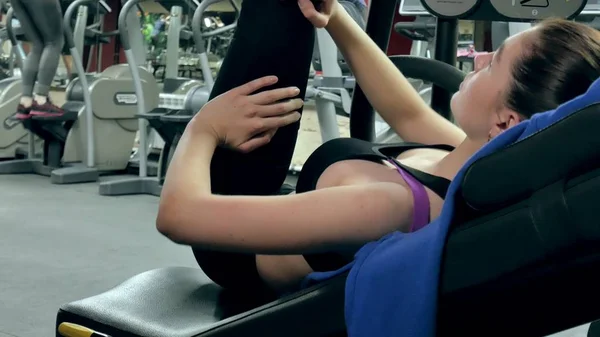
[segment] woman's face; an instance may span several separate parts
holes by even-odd
[[[517,62],[526,45],[526,39],[532,34],[530,30],[513,36],[506,40],[497,51],[476,56],[474,62],[474,71],[468,74],[460,86],[460,90],[453,95],[451,102],[451,108],[456,122],[471,139],[486,139],[490,136],[495,136],[497,123],[501,123],[505,112],[515,114],[504,107],[504,94],[511,82],[511,74],[513,65]]]

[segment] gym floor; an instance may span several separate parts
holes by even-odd
[[[34,175],[0,176],[0,260],[0,337],[30,337],[53,336],[57,309],[65,303],[98,294],[141,272],[167,266],[197,266],[189,248],[175,245],[160,235],[154,227],[159,198],[152,196],[138,196],[104,197],[99,195],[97,183],[70,185],[52,185],[48,178]],[[309,107],[303,118],[300,137],[294,159],[294,164],[301,164],[320,143],[316,114]],[[555,335],[563,337],[585,337],[588,327],[583,326]],[[342,135],[348,135],[347,119],[339,118]]]

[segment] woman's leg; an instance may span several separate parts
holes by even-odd
[[[10,0],[11,6],[23,32],[26,38],[30,43],[29,51],[23,63],[21,71],[22,89],[22,94],[19,106],[17,108],[17,112],[16,117],[20,119],[28,118],[32,102],[33,92],[43,48],[43,41],[40,34],[37,30],[33,20],[26,9],[21,0]]]
[[[280,81],[274,87],[296,86],[301,89],[300,97],[304,97],[307,84],[314,40],[314,28],[303,16],[298,8],[296,1],[264,0],[245,0],[235,34],[217,78],[211,94],[211,98],[257,78],[269,75],[277,75]],[[263,195],[276,193],[285,179],[295,146],[299,123],[279,129],[270,144],[251,153],[244,154],[220,148],[214,155],[211,168],[213,193],[229,195]],[[250,255],[203,251],[199,249],[194,249],[195,256],[200,266],[209,277],[222,286],[229,288],[241,288],[256,292],[263,286],[256,268],[254,255]]]
[[[220,70],[211,94],[211,98],[219,95],[233,88],[257,78],[269,75],[277,75],[280,81],[273,87],[297,86],[301,91],[299,96],[304,97],[308,80],[314,40],[314,28],[302,15],[298,8],[296,1],[264,0],[245,0],[234,37]],[[222,148],[216,152],[212,162],[212,187],[214,193],[230,195],[266,195],[276,193],[285,179],[291,161],[300,123],[298,123],[279,129],[269,144],[249,154],[243,154]]]
[[[48,95],[59,64],[64,43],[64,35],[62,23],[62,12],[58,0],[21,0],[40,34],[44,45],[39,63],[37,77],[37,81],[34,91],[34,101],[31,113],[35,115],[52,116],[59,116],[64,113],[61,109],[57,107],[48,99]]]

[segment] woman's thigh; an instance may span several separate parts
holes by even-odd
[[[384,182],[391,182],[404,185],[404,180],[397,170],[386,165],[368,161],[360,160],[345,160],[333,164],[326,169],[319,178],[316,189],[330,188],[338,186],[359,185],[364,184]],[[305,259],[302,255],[259,255],[255,258],[260,277],[273,289],[288,289],[291,287],[297,286],[302,279],[313,271]],[[400,227],[399,230],[405,230]]]

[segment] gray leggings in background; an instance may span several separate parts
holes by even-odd
[[[22,76],[23,96],[32,97],[37,79],[35,94],[42,96],[48,96],[51,84],[56,73],[61,56],[62,49],[64,44],[64,36],[62,22],[62,11],[58,0],[10,0],[14,13],[26,38],[32,45],[23,65]]]

